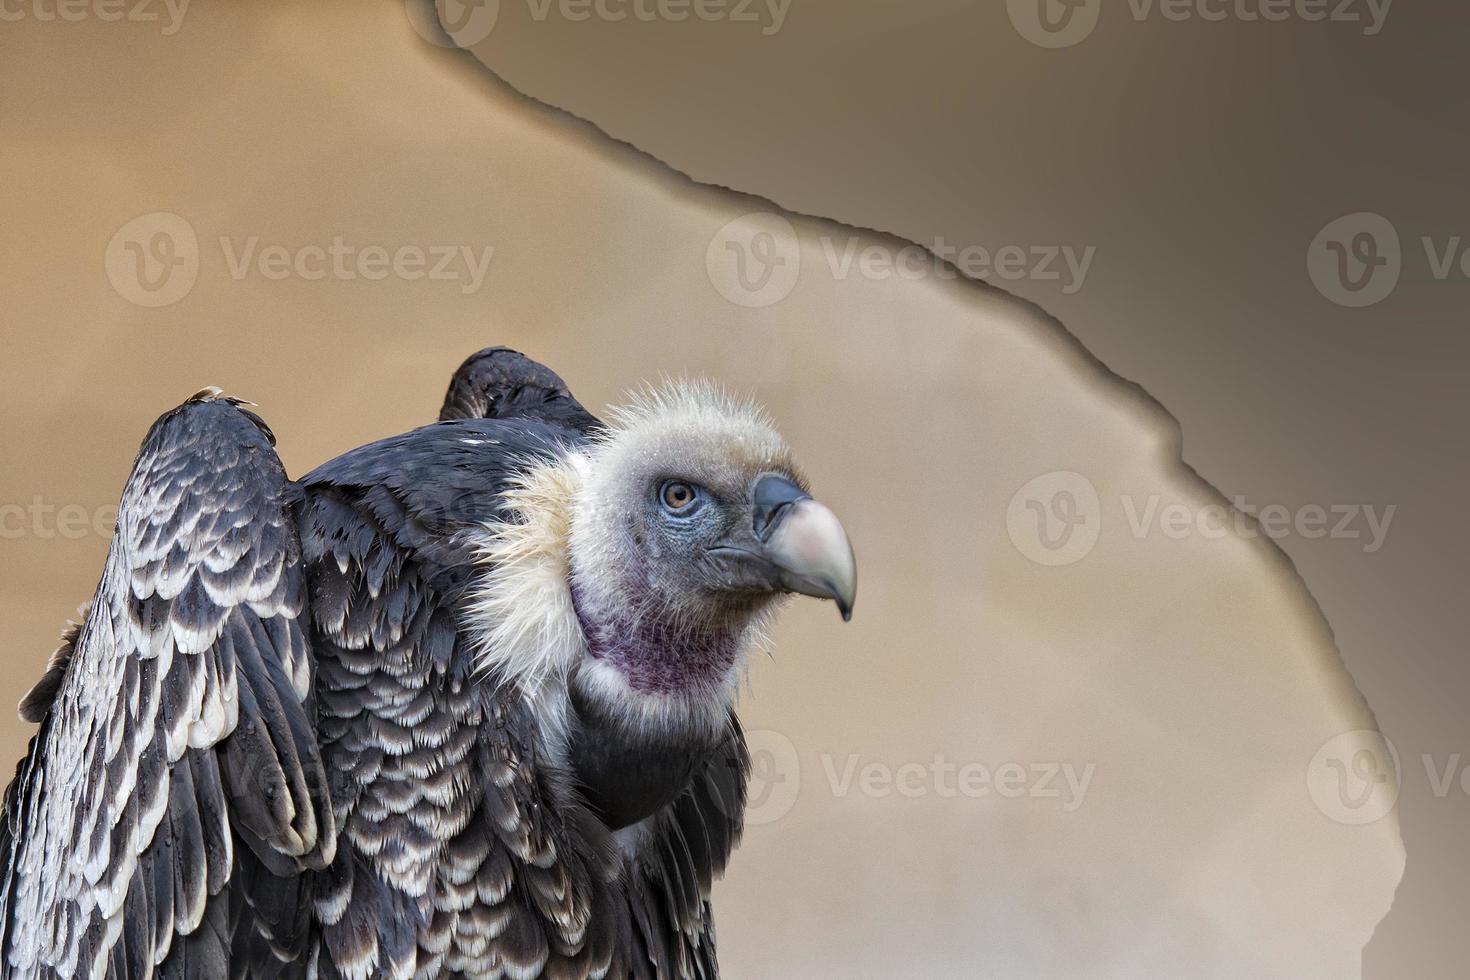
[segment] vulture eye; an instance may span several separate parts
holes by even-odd
[[[660,491],[660,499],[663,506],[670,513],[682,516],[687,515],[693,511],[699,499],[699,494],[696,488],[690,484],[682,481],[671,480],[664,483]]]

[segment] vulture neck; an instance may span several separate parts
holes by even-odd
[[[593,612],[575,584],[571,589],[573,605],[586,642],[588,656],[616,670],[632,695],[656,698],[693,698],[718,697],[740,659],[745,629],[726,624],[677,623],[672,616],[647,613],[635,616]]]
[[[569,679],[568,694],[572,717],[567,757],[590,802],[613,831],[638,822],[673,801],[727,736],[745,637],[744,628],[680,625],[647,615],[634,618],[592,615],[574,587],[573,601],[586,643],[587,655]]]

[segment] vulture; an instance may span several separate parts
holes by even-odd
[[[710,894],[741,834],[749,756],[734,709],[745,660],[786,595],[829,598],[848,619],[857,587],[853,550],[837,517],[812,497],[788,447],[759,408],[708,383],[678,382],[642,391],[602,421],[588,414],[551,370],[503,347],[472,356],[453,377],[439,422],[356,449],[291,482],[276,454],[271,429],[246,403],[208,388],[160,418],[146,436],[122,495],[116,530],[96,592],[20,711],[39,727],[6,793],[0,831],[0,976],[31,978],[510,978],[704,980],[718,975]]]

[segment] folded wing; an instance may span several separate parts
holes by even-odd
[[[584,409],[557,374],[538,362],[514,350],[498,346],[486,348],[467,358],[452,377],[439,415],[440,421],[481,418],[521,418],[551,423],[586,435],[601,427],[601,423]]]
[[[304,476],[300,524],[311,589],[323,752],[332,775],[342,836],[337,856],[316,899],[322,932],[321,978],[498,977],[625,980],[626,919],[614,890],[618,870],[611,840],[563,772],[545,763],[544,719],[510,689],[497,689],[476,662],[476,644],[460,629],[480,568],[478,542],[501,513],[501,494],[529,459],[553,457],[576,433],[562,427],[512,417],[441,422],[355,450]]]
[[[83,621],[21,708],[41,725],[6,797],[0,840],[0,923],[5,977],[176,977],[293,976],[302,971],[310,924],[304,872],[330,862],[336,836],[314,728],[311,656],[302,622],[305,594],[289,485],[264,422],[211,389],[161,418],[147,436],[123,494],[117,527],[102,579]]]

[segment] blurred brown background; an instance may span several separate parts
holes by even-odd
[[[942,975],[983,961],[996,976],[1244,976],[1240,948],[1263,946],[1254,976],[1352,975],[1314,943],[1347,942],[1381,916],[1391,818],[1358,835],[1312,809],[1301,776],[1323,738],[1367,724],[1294,580],[1258,539],[1244,550],[1119,535],[1120,511],[1076,574],[1023,562],[1007,540],[1007,500],[1030,476],[1079,468],[1108,499],[1209,499],[1170,463],[1168,422],[1080,356],[1033,309],[954,284],[838,268],[852,233],[821,222],[797,222],[803,274],[790,297],[723,301],[711,257],[725,222],[772,206],[700,192],[585,127],[517,98],[462,55],[433,48],[422,12],[389,3],[298,8],[215,4],[111,22],[28,16],[0,27],[0,165],[8,352],[3,367],[1,614],[10,646],[7,701],[35,678],[60,622],[96,581],[109,507],[147,422],[204,382],[262,401],[294,474],[350,446],[429,419],[456,359],[483,343],[508,341],[552,362],[593,407],[658,371],[702,370],[763,395],[860,541],[866,605],[850,635],[813,609],[794,609],[771,661],[755,664],[750,718],[770,729],[770,758],[798,751],[802,796],[755,828],[722,897],[722,937],[733,976],[805,975],[839,962],[850,975]],[[1458,976],[1470,867],[1460,753],[1466,744],[1457,477],[1463,476],[1464,344],[1450,304],[1465,299],[1464,275],[1435,279],[1433,262],[1467,222],[1453,93],[1458,13],[1391,8],[1378,34],[1347,22],[1134,19],[1135,5],[1106,6],[1088,37],[1055,51],[1028,42],[1025,5],[802,3],[704,19],[607,17],[530,1],[448,11],[477,56],[509,82],[702,180],[979,259],[1019,248],[994,281],[1057,316],[1108,368],[1139,383],[1181,421],[1184,459],[1224,493],[1254,506],[1396,508],[1385,534],[1282,539],[1335,631],[1339,648],[1400,756],[1407,873],[1364,961],[1366,977]],[[937,752],[994,763],[1097,762],[1100,780],[1074,814],[1041,800],[827,799],[828,763],[926,761]],[[1402,273],[1393,294],[1364,309],[1348,286],[1318,288],[1308,270],[1309,245],[1333,218],[1369,210],[1391,219],[1402,242]],[[449,274],[317,275],[335,237],[403,259],[403,244],[456,257]],[[147,277],[177,258],[191,287],[165,307]],[[940,497],[932,513],[888,521],[894,494]],[[179,214],[196,240],[194,270],[166,218]]]

